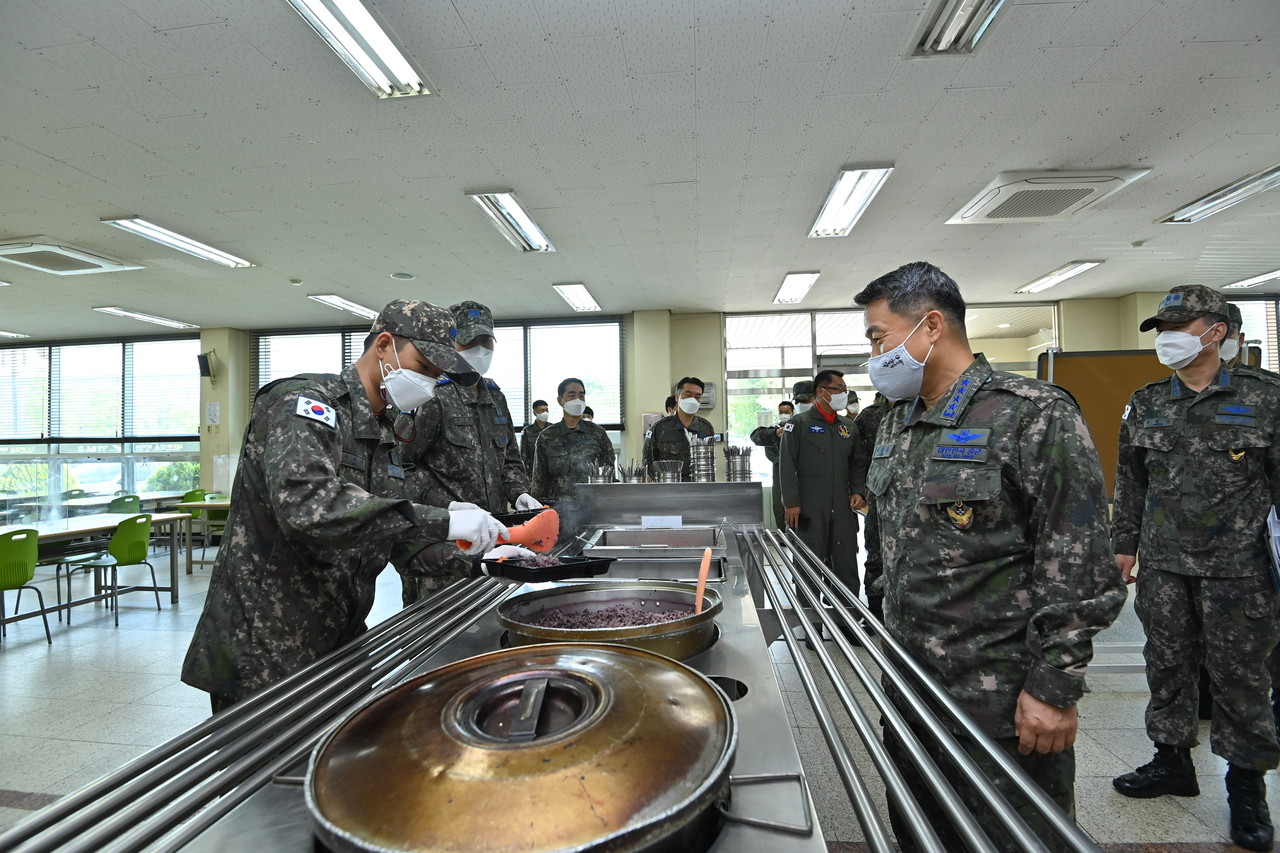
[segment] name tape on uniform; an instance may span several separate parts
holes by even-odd
[[[307,397],[299,396],[296,411],[297,415],[314,420],[336,429],[336,411],[331,407],[325,404]]]

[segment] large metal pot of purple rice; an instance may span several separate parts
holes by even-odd
[[[702,613],[693,614],[697,588],[692,584],[658,581],[633,583],[603,582],[565,584],[520,594],[504,601],[498,608],[498,621],[506,629],[512,646],[554,642],[614,643],[655,652],[676,660],[688,659],[709,648],[718,637],[714,619],[724,609],[719,593],[709,587],[705,593]]]

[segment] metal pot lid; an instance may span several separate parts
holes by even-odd
[[[575,851],[599,848],[628,849],[627,839],[651,837],[655,827],[676,819],[726,779],[736,743],[736,723],[727,698],[701,674],[658,654],[627,647],[565,643],[512,648],[457,661],[393,688],[358,710],[317,746],[308,774],[307,801],[323,838],[349,849],[388,851]]]

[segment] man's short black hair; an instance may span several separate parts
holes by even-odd
[[[834,378],[844,378],[844,373],[840,371],[832,369],[825,369],[816,374],[814,381],[815,388],[823,388]]]
[[[539,407],[548,407],[548,403],[546,400],[538,399],[531,402],[531,409],[535,409]]]
[[[583,411],[583,417],[589,417],[594,418],[594,410],[590,406],[586,406]]]
[[[557,396],[562,398],[568,386],[575,383],[581,385],[583,388],[585,394],[585,384],[582,380],[575,377],[570,377],[561,381],[558,386]]]
[[[667,397],[664,405],[666,410],[670,410],[676,408],[676,401],[674,395]]]
[[[702,380],[695,377],[687,376],[689,377],[684,377],[676,383],[673,389],[674,393],[679,393],[683,386],[687,384],[697,385],[701,391],[705,391],[705,385]]]
[[[856,305],[865,306],[886,298],[889,310],[900,316],[915,319],[930,310],[939,310],[958,333],[964,334],[965,303],[954,280],[936,266],[920,260],[903,266],[874,280],[853,298]]]
[[[778,405],[779,409],[784,406],[791,408],[794,412],[794,404],[790,399],[785,399],[780,401]]]
[[[366,337],[364,341],[363,351],[368,351],[374,342],[380,332],[370,332]],[[395,347],[398,352],[409,339],[399,335],[392,334]]]

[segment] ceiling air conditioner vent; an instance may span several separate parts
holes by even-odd
[[[948,224],[984,224],[1018,222],[1040,222],[1067,219],[1083,209],[1112,194],[1148,173],[1150,169],[1112,169],[1093,171],[1017,171],[1000,173],[956,214],[947,220]]]
[[[142,269],[140,265],[129,264],[88,250],[56,244],[46,237],[28,237],[0,243],[0,260],[31,269],[56,275],[76,275]]]

